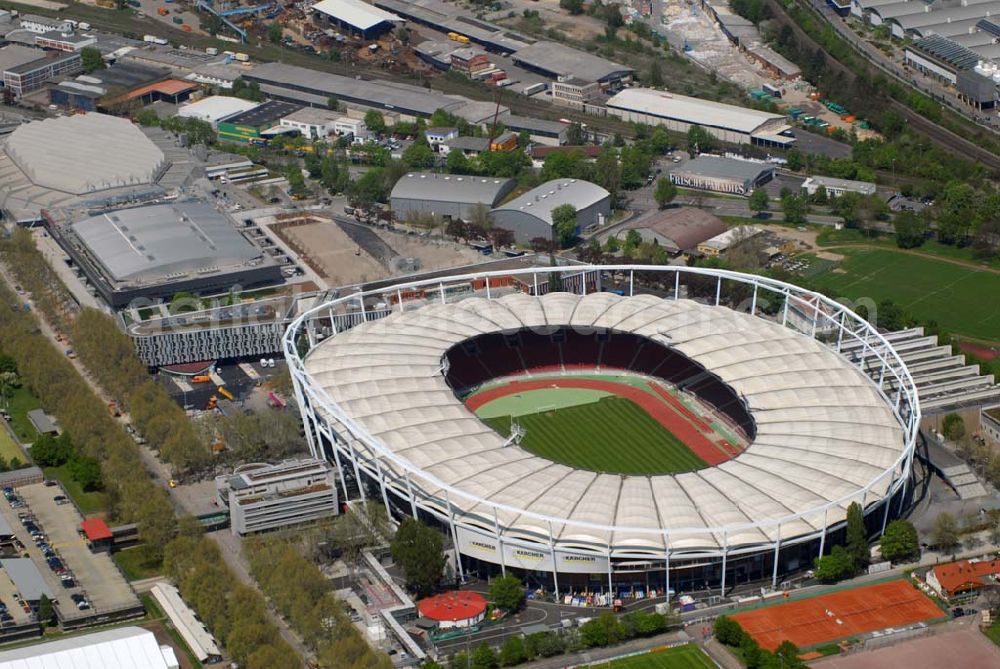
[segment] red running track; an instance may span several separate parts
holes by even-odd
[[[609,393],[629,400],[640,406],[644,411],[685,444],[688,448],[709,465],[713,466],[729,460],[731,456],[721,450],[692,424],[669,405],[648,392],[630,385],[603,380],[566,377],[558,379],[515,380],[503,385],[485,390],[468,398],[465,403],[473,412],[493,400],[522,392],[556,387],[566,388],[592,389]]]
[[[674,408],[679,413],[685,417],[704,433],[712,433],[711,427],[687,408],[679,399],[672,395],[656,383],[648,383],[652,390],[657,393],[660,397]]]

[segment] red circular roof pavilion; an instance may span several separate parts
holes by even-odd
[[[481,594],[467,591],[450,591],[441,594],[426,598],[418,602],[418,609],[421,615],[436,621],[461,621],[475,618],[485,613],[487,606],[487,601]]]

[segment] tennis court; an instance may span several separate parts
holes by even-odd
[[[779,605],[734,614],[730,616],[765,649],[773,650],[785,639],[801,648],[808,647],[891,627],[899,627],[944,617],[945,613],[930,599],[905,580],[900,579],[888,582],[846,590]]]

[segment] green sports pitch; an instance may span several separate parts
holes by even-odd
[[[538,455],[571,467],[600,472],[640,475],[679,473],[703,468],[707,464],[680,440],[631,400],[615,396],[607,396],[592,402],[519,415],[517,421],[526,432],[520,446]],[[477,413],[488,425],[504,436],[510,436],[512,415],[483,415],[493,402],[482,406]]]
[[[698,646],[690,644],[657,652],[618,659],[589,665],[588,669],[715,669],[716,666]]]

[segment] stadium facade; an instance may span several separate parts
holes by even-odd
[[[491,573],[510,570],[559,592],[663,588],[680,592],[766,581],[809,566],[841,537],[849,504],[860,503],[872,534],[879,534],[906,501],[920,416],[916,389],[907,368],[888,341],[846,306],[781,281],[715,269],[653,266],[580,266],[477,273],[394,285],[333,300],[302,314],[286,332],[283,344],[313,454],[335,461],[345,497],[376,498],[398,515],[415,515],[447,532],[458,570]],[[530,375],[536,367],[565,371],[586,367],[655,376],[715,408],[720,419],[744,431],[751,443],[742,453],[716,466],[681,474],[635,476],[586,471],[551,462],[507,441],[479,420],[460,400],[461,391],[506,374]],[[665,297],[634,294],[636,273],[663,286]],[[788,319],[791,303],[812,305],[812,319]],[[614,292],[602,292],[602,281],[617,278]],[[549,280],[558,274],[560,292],[548,292]]]

